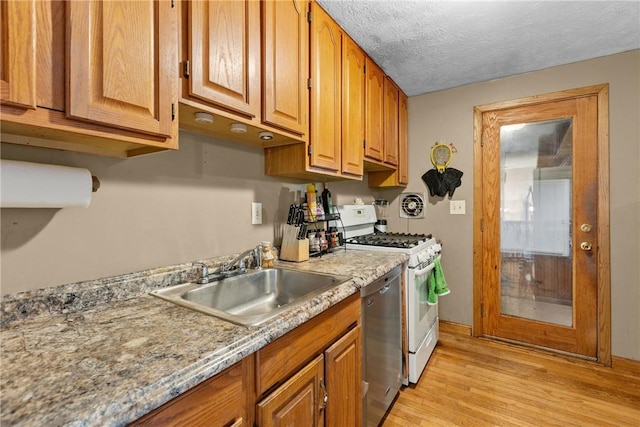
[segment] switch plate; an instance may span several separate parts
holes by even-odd
[[[262,203],[257,202],[253,202],[252,204],[251,217],[251,222],[253,225],[257,225],[262,224]]]
[[[464,200],[451,200],[450,203],[450,214],[459,214],[463,215],[466,213],[466,209],[465,202]]]

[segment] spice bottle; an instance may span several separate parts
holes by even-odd
[[[316,193],[314,184],[308,184],[306,188],[307,207],[307,211],[309,215],[309,221],[313,223],[316,219],[317,212],[317,208]]]
[[[331,192],[328,189],[325,184],[325,186],[321,196],[322,200],[322,202],[325,214],[328,215],[333,213],[332,200]]]

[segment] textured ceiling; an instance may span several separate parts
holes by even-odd
[[[410,96],[513,75],[640,48],[640,1],[442,1],[408,0],[316,0],[392,79]]]

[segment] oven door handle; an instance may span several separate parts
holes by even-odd
[[[417,277],[422,276],[431,272],[435,266],[436,265],[432,262],[424,268],[423,269],[415,270],[414,272],[414,276]]]

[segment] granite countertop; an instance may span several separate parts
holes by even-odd
[[[195,280],[198,271],[191,263],[1,297],[2,328],[0,332],[2,380],[0,390],[1,407],[0,424],[27,426],[121,426],[127,424],[235,363],[340,301],[408,259],[405,254],[340,250],[302,263],[277,263],[288,267],[351,276],[351,280],[325,292],[304,305],[290,309],[270,321],[256,327],[244,327],[169,303],[147,294],[151,290]],[[203,261],[208,265],[216,266],[230,258],[220,257]]]

